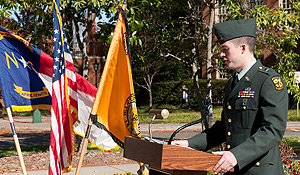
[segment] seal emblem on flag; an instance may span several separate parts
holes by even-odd
[[[127,128],[131,135],[140,137],[140,129],[139,122],[138,118],[137,111],[136,103],[135,94],[130,94],[130,95],[126,100],[124,107],[123,114],[125,124]]]

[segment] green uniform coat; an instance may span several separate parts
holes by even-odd
[[[231,85],[232,77],[228,82],[225,89],[225,95],[221,120],[216,122],[211,128],[206,130],[200,134],[193,137],[188,140],[190,147],[202,150],[207,150],[224,142],[226,143],[226,150],[232,152],[236,158],[238,163],[235,169],[235,174],[260,175],[283,175],[283,167],[278,144],[281,141],[285,131],[288,111],[288,95],[286,87],[281,77],[273,70],[263,66],[258,60],[241,79],[231,92]]]

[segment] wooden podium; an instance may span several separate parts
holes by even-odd
[[[219,156],[192,149],[173,145],[168,145],[155,143],[140,139],[131,137],[126,137],[124,147],[124,157],[140,162],[144,163],[149,165],[150,169],[150,174],[157,175],[161,174],[182,175],[206,175],[208,171],[212,171],[215,165],[221,157]]]

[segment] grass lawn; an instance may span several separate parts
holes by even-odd
[[[153,124],[154,123],[189,123],[197,120],[201,118],[201,116],[200,111],[197,111],[185,109],[181,109],[179,110],[175,108],[177,107],[171,106],[170,105],[166,107],[159,107],[168,109],[170,113],[168,118],[163,120],[154,120]],[[148,112],[147,112],[149,108],[148,108],[144,106],[140,106],[142,107],[138,107],[138,114],[140,123],[149,123],[151,120],[151,118]],[[300,109],[299,112],[299,117],[297,117],[297,111],[296,109],[292,109],[288,111],[288,121],[300,121]],[[218,120],[222,120],[221,119],[222,106],[213,106],[213,113],[214,121]]]
[[[168,109],[170,114],[168,118],[163,120],[154,120],[153,124],[154,123],[188,123],[192,122],[201,118],[201,116],[200,111],[196,110],[181,109],[177,109],[177,107],[172,105],[164,105],[159,107],[159,109]],[[138,114],[140,123],[146,123],[148,124],[151,120],[151,118],[148,112],[150,107],[146,106],[141,106],[139,107],[138,108]],[[288,113],[288,121],[300,121],[300,111],[299,113],[299,117],[297,117],[297,110],[295,109],[290,109]],[[213,116],[215,121],[221,119],[222,106],[213,106]],[[29,111],[31,112],[20,112],[22,113],[14,112],[11,114],[14,116],[31,116],[33,115],[33,111]],[[50,111],[46,110],[40,110],[42,116],[50,116]],[[3,109],[3,115],[7,115],[7,113],[5,109]]]

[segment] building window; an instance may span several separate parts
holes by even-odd
[[[281,7],[285,10],[286,10],[290,11],[291,9],[291,7],[290,0],[281,0],[279,1],[280,7]]]
[[[219,73],[219,77],[216,79],[224,79],[229,78],[227,76],[227,72],[225,71],[220,71]]]
[[[215,15],[216,16],[215,21],[217,23],[224,22],[226,18],[227,10],[227,6],[223,4],[222,5],[222,0],[217,0],[216,4]]]
[[[227,6],[223,3],[221,2],[224,0],[216,0],[216,8],[215,12],[216,18],[215,22],[217,23],[224,22],[226,20],[227,10]],[[246,1],[242,2],[245,4],[249,4],[251,9],[255,9],[255,6],[258,5],[265,5],[265,0],[249,0],[248,2]]]
[[[291,1],[289,0],[279,0],[279,5],[282,9],[283,7],[284,12],[285,11],[291,12],[292,6]],[[295,2],[299,2],[299,0],[295,0]]]

